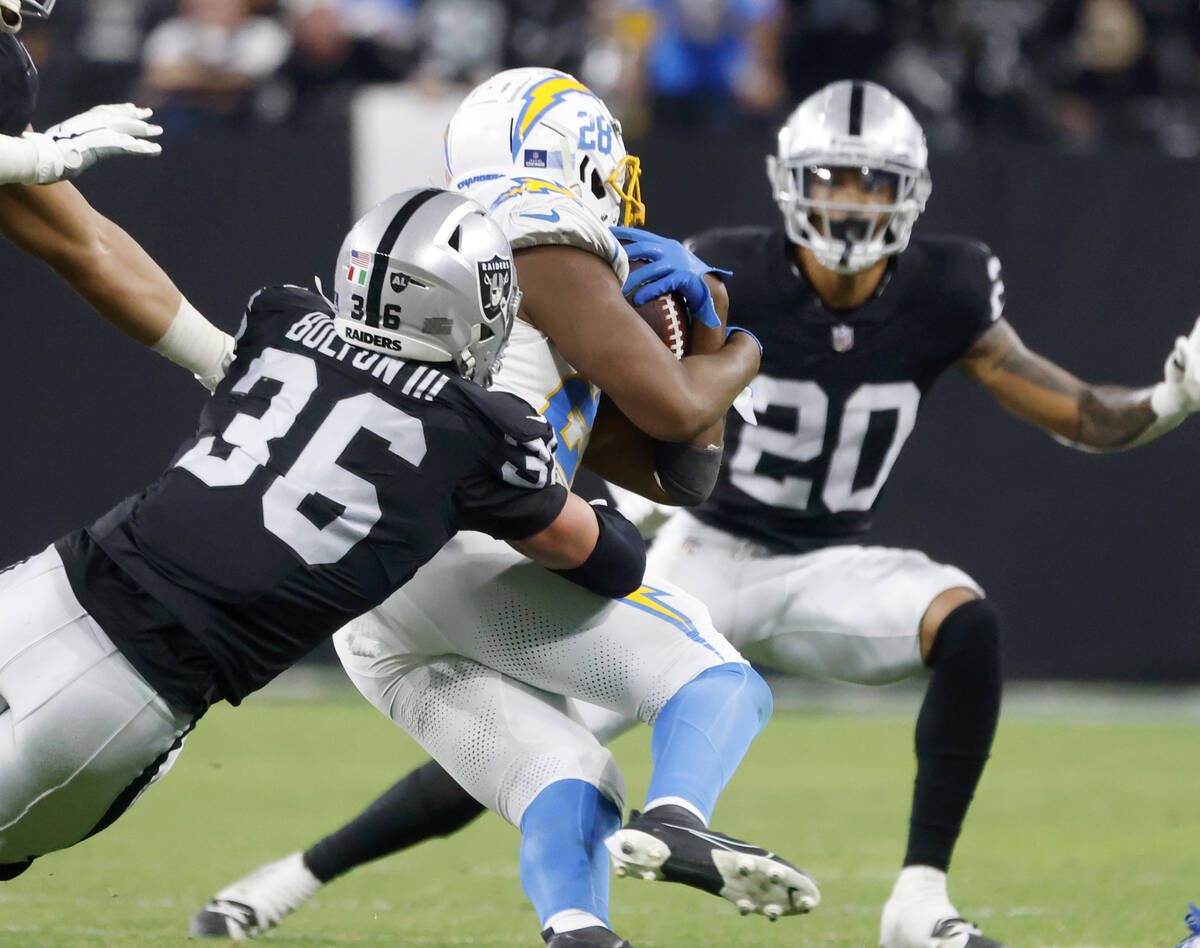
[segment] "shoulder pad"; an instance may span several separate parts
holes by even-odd
[[[328,301],[312,290],[294,285],[275,285],[261,288],[252,295],[247,303],[246,310],[246,318],[262,318],[282,314],[293,314],[299,310],[324,312],[332,315],[332,309]]]
[[[15,36],[0,33],[0,133],[18,137],[29,125],[39,92],[39,78],[35,67],[22,43]]]
[[[1005,293],[1001,263],[991,249],[981,241],[955,235],[935,235],[922,241],[926,252],[935,255],[929,267],[938,275],[938,284],[951,300],[964,307],[985,326],[999,320],[1004,314]]]
[[[542,488],[555,479],[554,453],[557,443],[553,427],[523,399],[507,392],[485,389],[463,379],[455,388],[472,406],[481,419],[499,436],[496,449],[492,453],[504,480],[519,487]]]
[[[480,414],[493,426],[517,443],[541,439],[554,440],[553,430],[548,421],[519,396],[500,390],[483,388],[463,379],[457,387]]]
[[[489,210],[509,240],[514,251],[531,247],[553,245],[572,246],[594,254],[609,264],[623,284],[628,275],[628,260],[623,248],[601,221],[561,185],[530,178],[513,178],[510,185],[494,199]]]

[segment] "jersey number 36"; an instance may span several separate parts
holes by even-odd
[[[382,517],[375,485],[336,462],[360,431],[367,430],[385,441],[389,451],[415,467],[419,465],[427,451],[422,422],[372,393],[364,392],[337,401],[289,469],[271,482],[262,499],[263,523],[267,530],[285,543],[310,566],[338,562]],[[269,462],[269,442],[286,435],[317,388],[317,367],[310,357],[267,347],[248,367],[244,376],[232,387],[234,393],[247,393],[260,379],[273,379],[281,385],[260,417],[238,413],[221,433],[221,440],[237,448],[224,457],[213,454],[214,436],[203,437],[177,463],[212,488],[244,485],[257,468]],[[301,512],[300,507],[311,494],[318,494],[342,509],[340,515],[320,528]]]

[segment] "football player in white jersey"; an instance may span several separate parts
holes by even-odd
[[[26,19],[48,16],[56,0],[0,0],[0,232],[21,249],[47,262],[91,306],[123,332],[194,373],[211,390],[228,363],[232,349],[232,337],[213,326],[186,299],[169,278],[125,231],[96,211],[68,181],[100,159],[122,154],[157,155],[162,147],[149,140],[162,132],[148,121],[151,111],[128,104],[98,106],[37,134],[28,126],[38,91],[38,74],[17,34]]]
[[[521,829],[520,878],[551,948],[628,946],[608,927],[608,846],[621,872],[688,883],[770,917],[806,912],[818,903],[819,891],[807,875],[767,851],[706,829],[717,797],[770,713],[771,696],[764,682],[715,631],[701,602],[649,575],[638,592],[611,603],[534,570],[519,557],[485,537],[463,534],[400,593],[335,636],[338,654],[358,689],[423,745],[465,789]],[[754,337],[722,326],[701,263],[667,273],[707,325],[695,323],[693,355],[677,362],[621,295],[629,261],[609,226],[642,222],[638,160],[626,154],[618,126],[601,101],[574,78],[550,69],[519,69],[499,74],[469,93],[446,130],[446,163],[451,187],[475,197],[490,210],[512,243],[524,296],[521,315],[497,366],[492,386],[520,394],[559,431],[555,461],[561,479],[570,482],[584,454],[609,477],[665,503],[698,503],[716,477],[725,413],[759,367],[760,349]],[[584,726],[564,696],[593,703],[616,715],[652,723],[655,766],[644,811],[620,828],[625,788],[612,756]],[[251,937],[277,922],[288,906],[245,897],[237,886],[218,894],[193,921],[193,934]],[[277,868],[298,892],[311,892],[318,882],[298,854]],[[645,235],[640,252],[655,259],[683,254],[679,245]],[[337,291],[354,294],[371,279],[364,274]]]
[[[800,106],[783,129],[771,170],[783,227],[711,231],[694,242],[698,254],[733,269],[731,313],[768,341],[761,373],[753,386],[761,426],[754,430],[731,419],[726,468],[709,503],[675,515],[651,549],[651,570],[703,595],[723,632],[752,658],[781,671],[878,684],[928,672],[931,678],[915,732],[918,767],[907,855],[882,919],[880,941],[886,948],[986,948],[999,944],[960,918],[947,893],[946,868],[991,745],[1000,702],[999,619],[977,583],[960,570],[911,551],[859,545],[877,497],[915,418],[921,392],[951,363],[984,386],[1002,405],[1075,448],[1100,451],[1134,447],[1170,430],[1200,405],[1200,330],[1178,340],[1157,386],[1139,390],[1087,384],[1024,347],[1004,318],[999,263],[986,247],[960,238],[909,238],[930,189],[923,134],[907,108],[878,85],[844,82],[825,88]],[[324,884],[355,866],[462,826],[481,812],[436,763],[426,764],[391,788],[363,814],[310,847],[223,890],[224,897],[265,928]],[[603,712],[580,710],[592,728],[612,734]],[[792,420],[793,429],[781,428],[770,416]]]

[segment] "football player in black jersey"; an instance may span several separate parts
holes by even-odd
[[[210,323],[186,299],[167,276],[126,232],[95,210],[67,180],[102,158],[120,154],[157,155],[161,146],[149,140],[162,130],[146,121],[152,113],[128,103],[98,106],[37,134],[29,127],[39,88],[37,69],[17,36],[25,17],[42,18],[49,14],[56,0],[0,0],[0,232],[17,246],[51,265],[85,301],[123,332],[194,373],[211,391],[232,354],[232,339]]]
[[[336,309],[318,294],[296,287],[265,287],[250,300],[239,335],[237,358],[202,414],[198,430],[161,478],[96,521],[0,575],[0,719],[11,738],[0,749],[0,878],[14,878],[36,857],[71,845],[109,825],[172,764],[185,736],[210,704],[221,699],[236,705],[353,617],[373,607],[406,582],[459,529],[477,530],[508,541],[537,562],[600,595],[620,597],[640,586],[645,550],[633,526],[612,509],[594,508],[553,480],[553,429],[521,399],[482,388],[521,302],[508,241],[480,205],[468,198],[436,189],[415,189],[395,195],[368,213],[346,237],[338,262],[368,260],[367,323],[383,314],[389,333],[364,332],[361,309],[345,295]]]
[[[753,385],[757,427],[730,416],[725,429],[726,460],[711,499],[693,511],[679,511],[659,534],[650,553],[650,565],[703,598],[720,630],[749,657],[777,670],[865,683],[885,683],[928,672],[929,684],[916,726],[917,776],[904,866],[883,912],[880,941],[884,948],[996,948],[998,943],[961,918],[948,897],[945,870],[990,749],[1000,705],[999,616],[973,579],[955,567],[934,562],[919,552],[863,546],[876,500],[913,425],[921,396],[951,364],[981,383],[1005,407],[1067,444],[1089,451],[1121,450],[1144,443],[1173,428],[1200,405],[1200,330],[1176,341],[1161,383],[1142,390],[1088,384],[1026,348],[1003,316],[1004,292],[998,260],[979,242],[953,237],[910,237],[931,188],[923,133],[908,109],[886,90],[869,82],[838,82],[802,102],[782,130],[768,172],[784,218],[781,228],[713,229],[691,242],[699,257],[731,270],[729,317],[764,340],[763,369]],[[256,935],[304,902],[320,885],[363,863],[461,828],[483,810],[433,761],[392,786],[360,816],[308,848],[304,883],[273,864],[223,890],[260,921],[240,929],[244,937]],[[598,713],[588,722],[608,736],[617,728]],[[204,909],[193,920],[193,934],[217,934],[203,929]]]
[[[1200,406],[1200,328],[1175,343],[1160,384],[1142,389],[1089,384],[1025,347],[1004,316],[1000,262],[984,244],[955,236],[909,236],[931,190],[923,133],[907,108],[885,89],[869,82],[845,81],[830,84],[799,105],[782,129],[767,169],[784,226],[711,230],[690,242],[698,255],[732,271],[729,319],[749,326],[765,344],[762,368],[753,385],[757,427],[732,416],[726,430],[726,457],[717,486],[705,506],[674,515],[656,537],[650,565],[706,599],[718,627],[752,660],[780,671],[871,684],[930,674],[916,726],[917,772],[904,865],[882,913],[880,943],[885,948],[994,948],[998,943],[961,918],[948,897],[945,872],[992,743],[1000,705],[1000,617],[976,582],[956,567],[935,563],[917,551],[865,546],[876,501],[917,416],[921,398],[940,374],[952,365],[984,387],[1003,407],[1064,443],[1088,451],[1115,451],[1140,445],[1170,430]]]

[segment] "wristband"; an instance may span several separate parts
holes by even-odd
[[[210,322],[181,295],[180,305],[167,330],[159,340],[149,348],[192,373],[211,393],[223,377],[232,359],[235,345],[233,338]]]
[[[725,338],[727,340],[732,333],[739,332],[746,334],[753,340],[758,347],[760,356],[761,357],[763,353],[763,347],[761,342],[755,334],[744,327],[732,325],[726,326]]]

